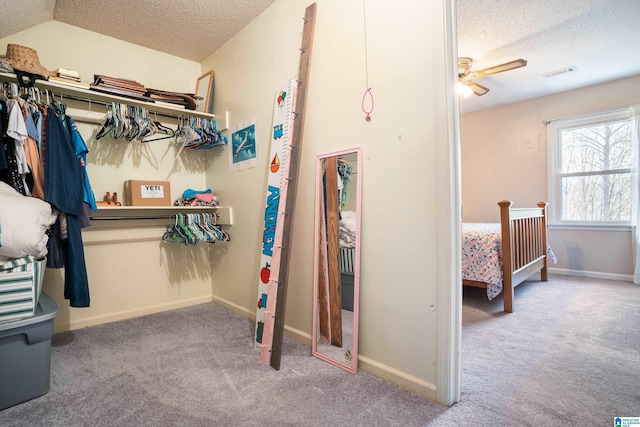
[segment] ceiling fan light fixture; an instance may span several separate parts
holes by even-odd
[[[475,82],[467,82],[466,85],[468,87],[472,90],[475,95],[480,96],[481,96],[489,92],[489,88],[486,87],[479,84]]]
[[[464,100],[473,94],[473,90],[469,87],[461,82],[458,82],[458,91],[459,95],[463,97]]]
[[[461,78],[467,75],[469,72],[473,62],[471,58],[465,57],[459,57],[458,60],[458,74]]]
[[[473,63],[472,59],[467,57],[458,57],[458,80],[461,84],[459,87],[459,94],[466,98],[469,88],[476,96],[481,96],[489,92],[490,89],[477,83],[473,80],[489,75],[491,75],[507,71],[526,66],[527,65],[527,61],[523,59],[519,59],[487,68],[475,71],[470,70]]]

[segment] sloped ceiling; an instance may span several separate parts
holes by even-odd
[[[6,37],[15,33],[47,21],[53,19],[53,16],[56,0],[29,0],[25,1],[5,0],[0,0],[0,38]],[[4,54],[3,50],[0,54]]]
[[[201,63],[275,1],[275,0],[99,0],[0,0],[0,38],[52,19],[149,48]]]
[[[522,58],[529,62],[526,67],[483,78],[477,81],[491,91],[480,97],[473,95],[460,103],[464,113],[640,74],[640,0],[457,0],[458,55],[473,58],[475,70]],[[276,0],[9,0],[0,0],[0,38],[52,19],[197,62],[202,62]],[[547,78],[543,74],[574,66],[576,71]]]

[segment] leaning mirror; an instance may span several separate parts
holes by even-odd
[[[360,232],[362,148],[358,147],[324,154],[317,156],[316,175],[314,273],[313,335],[312,348],[313,355],[353,373],[357,373],[358,345],[358,327],[360,260]]]

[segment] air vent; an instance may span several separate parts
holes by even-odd
[[[543,74],[543,77],[548,78],[552,77],[566,73],[573,72],[577,70],[577,66],[572,66],[570,67],[569,67],[557,70]]]

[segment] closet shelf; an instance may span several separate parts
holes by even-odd
[[[175,117],[183,116],[210,119],[215,119],[216,115],[193,110],[183,109],[135,99],[69,86],[62,83],[37,79],[34,86],[42,90],[49,90],[56,95],[69,96],[82,101],[88,102],[92,101],[105,102],[112,102],[145,108],[152,112],[166,116]],[[0,73],[0,81],[14,83],[18,82],[16,75],[9,73]]]
[[[97,210],[92,212],[91,219],[91,226],[85,230],[111,228],[134,227],[151,227],[164,226],[173,224],[176,213],[214,213],[218,215],[217,223],[221,225],[233,226],[233,212],[231,207],[177,206],[100,206]]]

